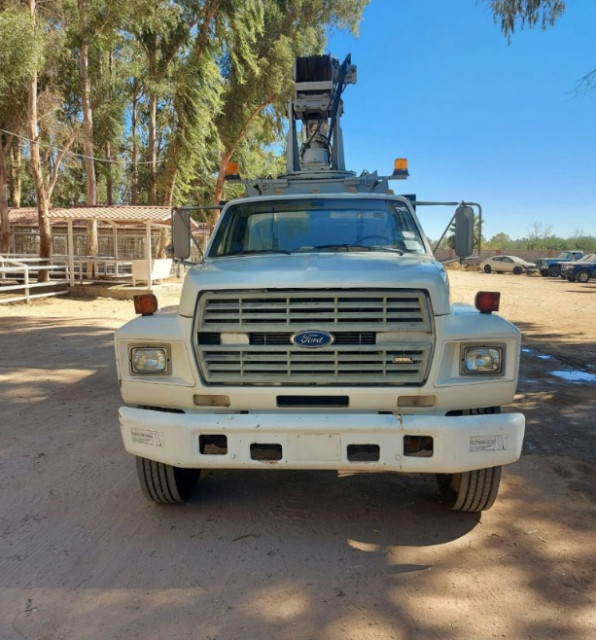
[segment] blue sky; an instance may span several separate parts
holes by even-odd
[[[364,169],[390,175],[395,157],[408,157],[410,177],[407,181],[391,183],[397,193],[415,193],[420,200],[478,201],[483,207],[485,238],[502,231],[514,238],[525,236],[532,225],[540,222],[562,237],[569,237],[578,230],[596,236],[596,89],[589,93],[576,93],[578,79],[596,67],[596,0],[571,0],[562,18],[550,29],[517,30],[508,45],[485,0],[372,0],[365,10],[358,39],[342,31],[330,34],[327,51],[342,61],[349,52],[358,69],[357,85],[349,85],[343,95],[345,115],[342,120],[347,167],[360,173]],[[449,212],[432,208],[419,213],[428,236],[438,238]]]

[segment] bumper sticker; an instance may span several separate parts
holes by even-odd
[[[145,429],[131,427],[130,431],[133,443],[159,447],[163,447],[163,434],[159,432]]]
[[[494,436],[470,436],[470,452],[483,452],[506,451],[508,448],[508,435],[496,435]]]

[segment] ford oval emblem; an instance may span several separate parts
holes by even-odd
[[[307,330],[298,332],[292,335],[290,339],[293,344],[299,347],[312,349],[321,348],[333,344],[335,339],[333,335],[323,331],[313,330]]]

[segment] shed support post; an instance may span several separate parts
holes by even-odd
[[[74,243],[73,224],[71,219],[67,219],[67,234],[68,256],[68,262],[69,274],[70,286],[75,287],[74,255]]]
[[[148,269],[148,288],[151,292],[152,288],[152,254],[151,231],[151,223],[148,222],[146,225],[146,257]]]

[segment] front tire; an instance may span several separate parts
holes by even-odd
[[[485,265],[484,268],[484,272],[488,274],[491,273],[492,269],[490,265]]]
[[[523,270],[522,267],[518,266],[517,266],[513,268],[513,273],[516,275],[521,275]]]
[[[557,278],[560,274],[560,266],[558,265],[551,265],[548,269],[548,276]]]
[[[548,269],[544,268],[541,268],[540,271],[541,276],[543,277],[547,277],[549,274],[549,273]]]
[[[189,500],[198,481],[200,471],[196,469],[185,469],[147,459],[142,457],[136,457],[137,472],[141,488],[146,498],[151,501],[163,504],[179,504]]]
[[[584,270],[578,272],[576,277],[578,282],[583,283],[585,283],[589,281],[590,275],[588,271]]]
[[[489,509],[494,503],[498,492],[501,476],[502,466],[494,467],[453,474],[437,474],[437,481],[442,495],[447,505],[451,510],[463,512],[478,512]]]

